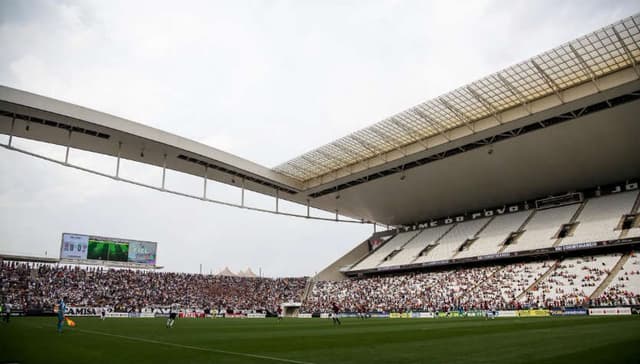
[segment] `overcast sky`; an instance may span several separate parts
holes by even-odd
[[[167,2],[157,1],[42,1],[0,0],[0,84],[59,99],[123,117],[202,142],[253,161],[271,167],[395,113],[640,11],[639,1],[371,1],[202,1]],[[371,234],[369,226],[312,221],[236,209],[178,197],[109,180],[0,149],[0,253],[58,256],[61,232],[73,232],[158,241],[158,263],[170,271],[197,272],[201,263],[207,273],[228,266],[235,271],[249,267],[268,276],[294,276],[314,274]],[[131,163],[123,167],[133,177],[157,182],[158,172]],[[71,160],[102,168],[112,168],[108,161],[75,151]],[[20,147],[57,156],[64,152],[59,148],[18,140]],[[169,175],[172,187],[189,191],[202,182]],[[211,192],[221,199],[234,200],[239,193],[219,186]],[[250,195],[251,202],[263,207],[270,202]]]

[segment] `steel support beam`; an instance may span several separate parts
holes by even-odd
[[[15,114],[12,118],[10,130],[8,144],[9,147],[13,146],[12,145],[13,136],[15,124]]]
[[[526,99],[522,93],[499,73],[496,76],[505,87],[510,90],[510,92],[516,96],[519,100],[522,107],[531,115],[532,111],[529,104],[528,104]]]
[[[402,143],[392,136],[378,129],[375,126],[368,129],[366,130],[368,130],[375,134],[379,137],[383,139],[389,139],[393,141],[392,143],[386,142],[390,145],[396,150],[400,151],[400,153],[404,156],[408,155],[402,149]]]
[[[244,207],[245,205],[245,179],[243,176],[242,180],[241,193],[241,207]]]
[[[589,76],[597,91],[599,92],[601,91],[599,86],[597,83],[597,78],[595,74],[591,68],[588,65],[572,44],[568,45],[578,62],[581,66],[585,75]]]
[[[613,31],[616,36],[616,37],[622,48],[623,48],[628,59],[630,61],[637,76],[640,78],[640,71],[638,70],[638,66],[636,61],[622,38],[616,29],[613,26]]]
[[[423,146],[423,147],[426,151],[429,147],[425,141],[425,136],[420,133],[412,127],[409,126],[402,123],[395,119],[395,117],[388,119],[397,126],[416,139],[415,143],[416,142]]]
[[[203,199],[207,199],[207,189],[208,171],[208,166],[205,166],[205,169],[203,179]]]
[[[560,88],[558,84],[542,69],[540,65],[532,59],[531,63],[541,77],[553,91],[563,105],[565,103],[564,99],[560,93]]]
[[[317,149],[316,151],[319,155],[320,154],[328,160],[330,161],[333,159],[335,159],[346,166],[349,164],[351,164],[350,162],[338,156],[329,154],[321,149]]]
[[[163,161],[162,178],[162,189],[165,189],[166,173],[167,154],[165,153],[164,153],[163,157]]]
[[[369,151],[375,155],[369,158],[371,158],[381,154],[385,152],[382,150],[373,145],[365,140],[354,134],[348,136]]]
[[[501,125],[503,122],[499,112],[497,108],[483,97],[475,90],[470,86],[467,86],[466,89],[474,98],[486,108],[491,111],[495,120]]]
[[[118,143],[117,159],[116,170],[115,178],[116,177],[117,180],[119,177],[120,163],[121,155],[122,143],[120,140]]]
[[[417,107],[413,107],[415,108],[411,109],[414,113],[424,120],[432,127],[442,135],[447,141],[451,141],[450,137],[446,135],[446,131],[443,129],[432,119],[422,110]]]
[[[68,133],[68,137],[65,154],[65,164],[68,164],[70,147],[72,131],[69,128]]]
[[[293,163],[294,162],[289,162],[285,164],[301,172],[306,175],[307,174],[314,174],[314,172],[306,168]]]
[[[337,142],[334,142],[330,144],[332,145],[339,149],[346,154],[347,154],[353,157],[359,158],[363,160],[369,157],[365,155],[357,152],[346,147],[342,145]]]
[[[301,158],[302,159],[304,160],[315,167],[318,168],[318,167],[323,170],[329,170],[333,169],[324,164],[319,162],[320,161],[313,160],[309,158],[305,155],[302,155]],[[321,172],[324,173],[326,172]]]
[[[448,102],[442,98],[438,98],[437,101],[454,114],[458,120],[464,124],[472,133],[476,133],[473,127],[468,123],[470,123],[470,119],[460,111]]]

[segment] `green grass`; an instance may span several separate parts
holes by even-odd
[[[292,361],[315,363],[608,363],[640,363],[640,317],[574,317],[481,319],[473,318],[445,319],[344,319],[342,326],[334,327],[329,319],[291,319],[278,322],[274,319],[178,319],[173,329],[165,329],[163,319],[118,319],[76,318],[77,328],[66,328],[62,334],[56,333],[56,318],[13,318],[9,324],[0,323],[0,363],[214,363],[274,363]]]

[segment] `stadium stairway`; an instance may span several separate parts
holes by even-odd
[[[530,221],[535,215],[537,211],[536,209],[533,209],[532,212],[525,220],[521,225],[515,232],[521,233],[524,232],[525,228]],[[508,246],[503,244],[501,248],[497,251],[498,254],[503,252]]]
[[[499,272],[507,267],[508,266],[504,265],[502,266],[497,266],[497,269],[496,269],[488,276],[483,280],[478,281],[474,286],[469,289],[468,289],[466,293],[472,297],[477,288],[481,286],[484,282],[488,281],[494,277]]]
[[[421,232],[420,230],[415,230],[411,231],[402,231],[388,239],[376,248],[370,251],[367,255],[351,266],[352,268],[359,269],[366,269],[375,268],[388,258],[392,254],[396,254],[393,252],[399,251],[409,242],[416,238]]]
[[[470,245],[465,248],[469,249],[471,245],[475,244],[479,236],[496,217],[495,215],[494,215],[476,232],[473,237],[475,239]],[[455,252],[455,253],[451,258],[451,259],[455,259],[462,251],[459,250]],[[465,242],[461,243],[464,244],[464,243]]]
[[[310,294],[314,287],[316,282],[316,277],[314,276],[308,279],[304,289],[303,294],[301,298],[301,302],[305,303],[309,294]]]
[[[629,259],[631,255],[631,252],[626,252],[628,253],[623,254],[619,260],[609,273],[608,275],[602,282],[593,292],[589,297],[589,299],[595,298],[600,296],[610,284],[611,282]]]
[[[631,215],[639,214],[638,213],[640,209],[640,193],[639,193],[630,212]],[[638,229],[638,227],[630,229],[622,230],[620,234],[619,239],[622,239],[627,237],[631,230]],[[636,222],[639,221],[640,218],[636,218]]]
[[[572,224],[576,222],[584,209],[589,200],[585,199],[580,205],[572,217],[567,224]],[[558,246],[562,242],[563,238],[557,238],[552,247],[554,247]]]
[[[396,254],[400,251],[402,250],[408,245],[422,233],[422,229],[416,234],[414,235],[410,238],[404,243],[400,246],[392,251],[384,257],[383,257],[381,261],[376,264],[376,267],[380,266],[386,259],[390,257],[391,254]]]
[[[525,295],[535,287],[537,286],[547,278],[558,266],[561,261],[562,260],[558,260],[553,264],[552,264],[550,268],[542,275],[528,287],[517,296],[516,297],[515,301],[520,301]]]
[[[454,223],[437,239],[431,245],[435,247],[435,246],[439,245],[440,241],[452,230],[458,225],[458,223]],[[422,252],[426,250],[428,246],[424,246],[426,247],[416,255],[411,261],[411,263],[415,263],[421,256]]]
[[[638,213],[638,212],[640,209],[640,195],[639,193],[634,204],[631,211],[632,214]]]

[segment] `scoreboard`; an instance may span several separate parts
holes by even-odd
[[[124,239],[69,233],[63,233],[60,251],[60,259],[73,260],[79,263],[86,261],[87,263],[106,262],[114,262],[131,263],[155,266],[156,262],[156,257],[157,243],[153,242]]]

